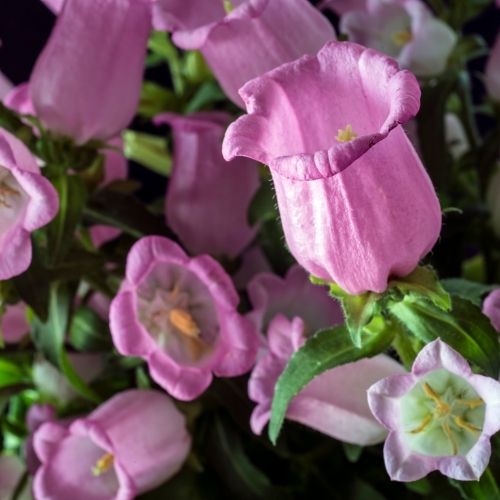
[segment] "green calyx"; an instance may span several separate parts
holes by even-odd
[[[470,384],[462,378],[444,369],[439,369],[428,374],[410,391],[400,399],[400,417],[403,430],[404,440],[412,451],[427,456],[443,456],[466,455],[478,440],[483,429],[485,413],[485,406],[484,402]]]

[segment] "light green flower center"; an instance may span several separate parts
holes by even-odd
[[[475,444],[479,438],[484,424],[485,408],[484,402],[469,383],[460,377],[444,369],[440,369],[430,373],[400,400],[400,409],[401,421],[404,431],[404,439],[412,451],[423,455],[436,456],[465,455]]]
[[[338,129],[338,134],[337,132],[336,140],[339,142],[349,142],[354,139],[358,137],[356,133],[353,130],[351,125],[349,124],[348,123],[344,129]]]

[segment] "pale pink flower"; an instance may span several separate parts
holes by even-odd
[[[189,452],[191,440],[186,428],[185,419],[167,395],[151,390],[130,390],[118,394],[104,403],[86,417],[76,420],[68,426],[55,422],[44,423],[34,434],[34,446],[41,463],[34,480],[34,495],[38,500],[58,499],[89,500],[131,500],[141,493],[157,487],[175,474],[181,467]]]
[[[421,0],[407,0],[395,2],[389,2],[385,0],[367,0],[365,8],[347,12],[341,19],[340,30],[348,35],[350,40],[381,51],[397,59],[401,66],[409,69],[418,76],[429,77],[442,73],[446,67],[448,59],[457,41],[457,34],[440,19],[436,18]]]
[[[256,235],[257,229],[248,224],[248,211],[252,200],[259,186],[258,164],[245,158],[236,159],[228,165],[221,154],[221,141],[230,118],[227,114],[213,112],[182,116],[169,113],[156,117],[155,123],[168,123],[173,128],[173,144],[174,152],[173,167],[168,186],[165,202],[165,211],[167,222],[190,253],[195,254],[206,253],[219,257],[236,258]]]
[[[173,396],[183,400],[191,400],[200,395],[211,383],[213,374],[223,377],[241,375],[248,371],[254,363],[258,344],[258,338],[252,323],[237,312],[239,298],[229,277],[218,263],[206,254],[191,258],[174,242],[162,237],[151,236],[142,238],[132,248],[127,258],[126,276],[120,291],[111,304],[110,323],[114,343],[121,355],[142,356],[148,363],[152,378]]]
[[[403,367],[387,356],[381,355],[374,358],[369,358],[337,367],[323,373],[311,381],[291,402],[287,410],[286,418],[301,423],[342,441],[360,445],[369,445],[383,441],[387,433],[376,421],[369,410],[366,391],[371,384],[389,375],[404,372]],[[268,328],[267,347],[258,360],[249,380],[249,398],[258,403],[251,416],[251,427],[256,434],[260,434],[270,418],[270,411],[276,382],[293,353],[301,347],[305,340],[303,321],[297,317],[291,320],[282,315],[277,315],[272,320]]]
[[[53,219],[58,210],[58,196],[51,183],[41,175],[36,160],[23,143],[4,129],[0,129],[0,247],[1,251],[0,264],[0,280],[9,279],[24,272],[30,266],[32,255],[32,249],[30,235],[33,231],[45,225]]]
[[[424,347],[415,360],[411,373],[391,376],[373,385],[368,392],[369,405],[375,417],[390,432],[384,447],[385,464],[391,479],[401,481],[417,481],[435,469],[447,476],[459,480],[478,480],[488,464],[491,452],[490,437],[500,429],[500,383],[494,379],[473,373],[465,359],[441,340],[437,339]]]
[[[34,68],[30,81],[30,90],[36,114],[47,128],[60,134],[72,137],[79,145],[93,139],[108,139],[114,137],[126,127],[133,117],[139,100],[148,37],[151,29],[151,0],[66,0],[53,31]]]

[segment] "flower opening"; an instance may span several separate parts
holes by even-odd
[[[418,383],[401,400],[401,420],[405,433],[405,439],[409,447],[414,451],[423,455],[434,456],[464,455],[475,445],[479,438],[484,424],[485,410],[484,402],[468,382],[444,369],[440,369],[430,373]]]
[[[139,287],[138,312],[140,322],[161,348],[175,360],[182,363],[195,364],[206,358],[213,350],[219,336],[219,327],[216,310],[207,287],[194,273],[177,265],[161,263],[154,268],[149,278]]]
[[[108,452],[98,459],[95,464],[92,468],[92,475],[97,477],[102,475],[110,470],[114,463],[114,458],[113,454]]]

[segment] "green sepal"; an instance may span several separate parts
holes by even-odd
[[[80,307],[72,317],[69,329],[70,339],[71,343],[76,350],[87,352],[100,351],[111,347],[111,339],[108,324],[103,320],[91,309],[87,307]]]
[[[269,427],[269,438],[275,444],[281,429],[289,403],[312,379],[325,371],[341,365],[376,355],[386,350],[393,340],[394,332],[391,321],[386,322],[380,317],[376,317],[374,321],[365,327],[362,347],[358,348],[353,345],[349,331],[344,325],[318,331],[291,357],[285,369],[280,376],[275,387]]]
[[[431,300],[430,301],[436,306],[444,311],[449,311],[451,308],[451,297],[443,287],[433,269],[428,266],[419,266],[411,273],[405,277],[394,279],[389,282],[389,288],[396,289],[405,295],[411,295],[415,297]]]
[[[479,481],[459,481],[451,479],[449,481],[453,486],[459,490],[461,497],[465,500],[491,500],[500,498],[500,489],[490,468],[487,468],[485,472],[482,475]]]
[[[171,174],[172,160],[169,151],[167,150],[165,138],[141,132],[137,132],[130,130],[126,130],[122,135],[124,143],[124,155],[128,158],[161,175],[167,177]]]
[[[456,350],[467,359],[475,364],[491,377],[498,378],[500,363],[500,356],[498,336],[487,317],[483,315],[479,307],[464,299],[453,297],[451,314],[443,311],[427,301],[415,300],[410,297],[406,297],[403,301],[390,303],[388,309],[391,314],[396,318],[412,333],[423,342],[428,343],[439,338]]]

